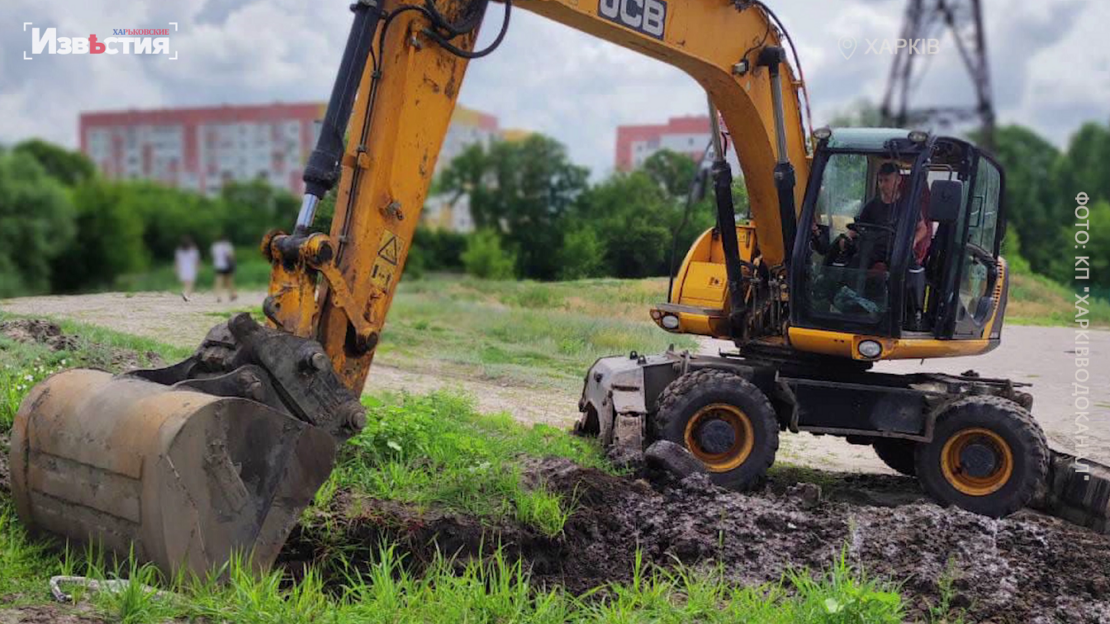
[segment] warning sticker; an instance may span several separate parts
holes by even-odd
[[[382,290],[388,290],[395,281],[395,277],[403,248],[403,242],[392,232],[385,230],[378,245],[378,251],[371,272],[371,282]]]

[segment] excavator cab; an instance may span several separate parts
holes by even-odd
[[[999,255],[1003,221],[1001,201],[1003,184],[1001,169],[990,157],[965,141],[903,130],[879,129],[820,129],[811,175],[800,215],[791,268],[791,321],[788,333],[792,343],[802,350],[867,360],[979,353],[997,347],[1001,329],[1006,285],[1005,263]]]

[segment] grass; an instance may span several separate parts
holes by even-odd
[[[1075,302],[1075,290],[1071,287],[1053,281],[1048,278],[1034,274],[1012,275],[1005,322],[1014,324],[1048,326],[1074,326],[1076,313]],[[1091,297],[1088,318],[1092,326],[1106,327],[1110,325],[1110,300]]]
[[[566,389],[579,387],[585,370],[599,357],[636,351],[659,352],[673,344],[680,349],[696,349],[696,342],[689,336],[671,335],[657,328],[647,315],[647,306],[664,298],[666,280],[589,280],[553,283],[487,281],[461,277],[438,275],[400,284],[378,352],[406,368],[425,369],[431,360],[437,366],[465,371],[470,377],[478,370],[482,377],[525,385],[543,385]]]
[[[584,466],[609,469],[596,442],[575,437],[542,423],[529,427],[516,423],[509,413],[481,414],[475,411],[472,399],[461,395],[440,392],[424,396],[406,396],[399,400],[363,397],[369,409],[367,427],[345,447],[323,497],[341,487],[378,499],[446,509],[499,520],[511,517],[553,536],[559,534],[575,503],[541,487],[526,488],[519,466],[520,457],[562,456]]]
[[[557,587],[534,586],[523,563],[509,561],[499,549],[483,560],[456,561],[440,555],[418,576],[405,563],[405,555],[390,546],[382,546],[373,563],[362,571],[344,563],[350,572],[338,587],[326,585],[316,571],[308,570],[300,581],[290,585],[279,571],[256,575],[242,559],[232,559],[220,574],[206,578],[182,577],[166,581],[151,567],[130,561],[110,568],[96,552],[66,553],[61,561],[39,558],[37,570],[29,571],[26,580],[42,590],[50,574],[74,574],[96,579],[129,579],[118,591],[84,592],[73,595],[90,601],[96,614],[108,621],[141,624],[174,620],[252,623],[419,623],[430,622],[631,623],[680,622],[776,624],[817,623],[900,623],[903,610],[902,599],[893,588],[853,568],[843,556],[818,576],[803,570],[791,570],[778,582],[748,588],[730,582],[722,568],[699,571],[686,568],[667,569],[644,564],[639,556],[629,582],[606,584],[582,596],[571,596]]]
[[[386,543],[370,565],[344,561],[341,548],[328,564],[329,570],[348,570],[338,587],[310,569],[293,584],[278,571],[256,576],[245,562],[233,559],[221,574],[208,578],[163,579],[154,568],[131,561],[106,566],[104,556],[92,550],[80,552],[31,538],[15,516],[9,496],[0,492],[0,603],[15,605],[47,602],[47,579],[56,574],[87,576],[96,579],[130,578],[122,590],[75,594],[91,602],[95,614],[110,621],[141,623],[178,619],[245,622],[686,622],[898,622],[902,600],[890,588],[852,568],[843,557],[820,576],[794,570],[779,582],[754,588],[731,584],[723,570],[666,569],[643,564],[639,556],[630,582],[608,584],[578,598],[556,588],[534,586],[523,563],[508,561],[499,549],[484,558],[459,562],[440,556],[418,575],[404,564],[405,555]],[[316,499],[323,506],[341,487],[368,496],[529,524],[550,535],[557,535],[574,509],[574,501],[523,482],[519,462],[523,457],[561,456],[587,466],[609,469],[596,445],[545,425],[526,427],[515,422],[509,414],[478,414],[469,398],[437,392],[428,396],[368,397],[369,425],[343,448],[338,467]],[[156,353],[170,360],[185,354],[167,345],[68,322],[65,331],[83,336],[74,349],[60,352],[0,338],[6,391],[0,397],[5,414],[12,414],[31,385],[56,368],[102,361],[112,348]],[[10,416],[0,422],[0,434],[10,428]],[[171,595],[153,593],[147,586],[166,589]]]

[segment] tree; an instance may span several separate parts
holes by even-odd
[[[48,290],[51,276],[51,263],[74,238],[73,207],[67,194],[58,181],[50,176],[37,160],[14,152],[0,152],[0,296],[11,296],[44,292]]]
[[[595,231],[587,226],[565,232],[562,248],[560,254],[560,265],[559,280],[573,280],[603,275],[605,254],[601,239]]]
[[[1066,243],[1063,227],[1072,222],[1066,204],[1072,198],[1060,196],[1055,173],[1062,155],[1052,144],[1025,127],[1010,125],[996,130],[995,137],[996,157],[1005,170],[1005,205],[1008,227],[1014,230],[1020,240],[1022,252],[1034,272],[1045,274],[1060,274],[1060,251]]]
[[[151,258],[160,261],[173,260],[175,250],[183,237],[191,237],[201,249],[206,249],[220,233],[226,219],[234,219],[234,215],[225,215],[222,203],[198,194],[167,187],[148,182],[121,182],[122,194],[119,199],[124,213],[143,224],[143,240]]]
[[[441,187],[444,192],[469,195],[471,213],[479,229],[490,229],[501,233],[503,240],[516,252],[518,273],[525,277],[540,279],[554,279],[559,272],[558,250],[562,242],[565,217],[587,185],[588,170],[570,162],[564,146],[550,138],[535,134],[520,142],[496,141],[487,149],[479,145],[471,146],[447,166],[441,177]]]
[[[268,231],[275,228],[289,230],[297,217],[300,205],[299,200],[285,190],[274,187],[261,179],[248,182],[229,182],[222,187],[220,196],[222,217],[220,228],[233,244],[242,246],[257,245]]]
[[[59,146],[37,139],[32,139],[17,144],[12,151],[17,155],[34,159],[43,167],[47,174],[67,186],[74,186],[86,180],[94,178],[96,174],[96,168],[92,161],[82,153],[68,150]]]
[[[55,291],[71,292],[99,285],[110,285],[118,276],[145,269],[148,259],[143,240],[143,221],[135,216],[123,199],[129,190],[126,185],[93,179],[84,182],[74,189],[73,196],[76,212],[75,223],[79,236],[54,259],[52,284]]]
[[[594,187],[584,196],[578,210],[578,220],[596,232],[604,250],[606,274],[626,278],[662,275],[667,272],[666,261],[671,245],[673,227],[678,224],[675,218],[677,214],[676,206],[660,185],[641,169],[628,174],[617,174]]]
[[[698,170],[698,164],[690,156],[667,149],[663,149],[656,152],[647,158],[642,165],[642,170],[652,179],[662,186],[668,195],[673,198],[685,198],[689,192],[691,185]]]
[[[500,236],[494,230],[482,230],[472,235],[468,240],[467,248],[462,255],[462,260],[466,268],[467,273],[480,278],[499,280],[510,279],[514,278],[515,255],[502,249]]]

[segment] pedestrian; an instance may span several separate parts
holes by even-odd
[[[190,236],[186,235],[182,237],[179,245],[175,251],[175,269],[177,277],[182,285],[182,298],[188,302],[193,293],[200,262],[200,252]]]
[[[221,290],[225,290],[228,294],[229,300],[234,302],[237,298],[234,282],[235,262],[235,254],[234,247],[225,235],[221,234],[211,247],[212,261],[216,276],[215,281],[215,289],[217,297],[217,302],[222,302]]]

